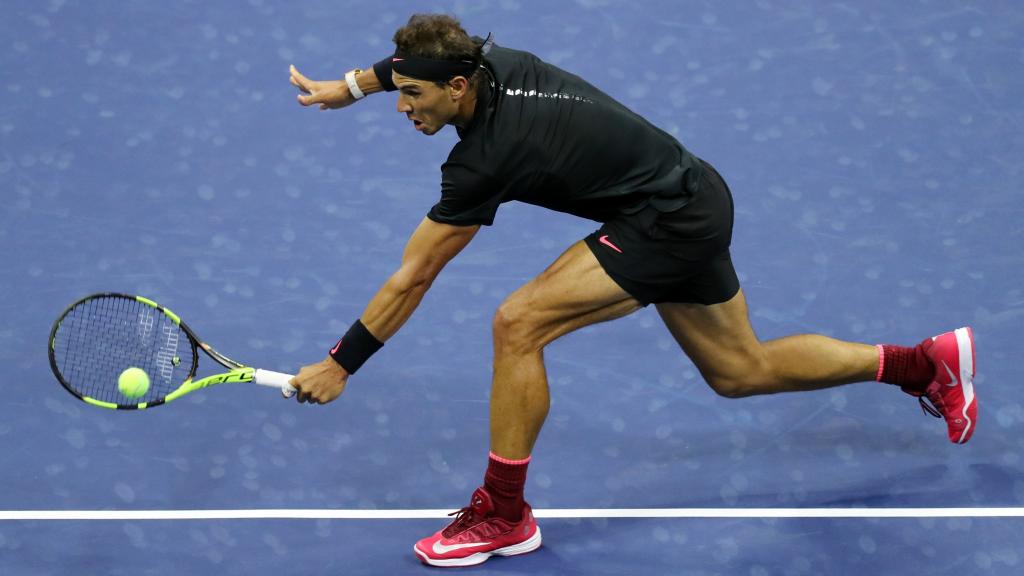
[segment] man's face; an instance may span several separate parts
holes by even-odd
[[[393,72],[393,80],[399,91],[397,110],[407,116],[414,124],[415,129],[426,135],[432,135],[438,132],[455,117],[458,111],[458,102],[451,97],[449,86],[438,86],[435,82],[413,79]]]

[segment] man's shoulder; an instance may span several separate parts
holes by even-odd
[[[491,69],[500,71],[509,68],[521,67],[533,65],[544,62],[531,52],[495,45],[494,44],[484,57],[485,63],[489,64]]]
[[[442,178],[448,180],[471,181],[479,182],[488,179],[492,176],[492,165],[484,160],[481,144],[473,139],[463,139],[452,148],[446,160],[441,166]]]

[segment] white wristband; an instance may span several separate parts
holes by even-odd
[[[352,95],[356,100],[363,99],[365,95],[357,84],[355,77],[357,73],[362,71],[360,70],[350,70],[345,75],[345,79]]]

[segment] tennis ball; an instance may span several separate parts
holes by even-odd
[[[118,390],[125,396],[131,398],[137,398],[145,395],[148,390],[150,382],[149,378],[145,371],[136,367],[130,367],[122,372],[118,379]]]

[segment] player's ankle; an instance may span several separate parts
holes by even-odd
[[[488,466],[484,479],[484,485],[494,504],[494,514],[501,518],[515,523],[521,519],[524,502],[524,490],[530,458],[514,460],[504,458],[492,452],[489,456]]]
[[[932,380],[934,376],[934,365],[925,353],[925,345],[931,341],[927,340],[914,347],[909,347],[885,344],[878,345],[879,353],[879,369],[876,378],[880,382],[898,385],[906,389],[915,390],[924,390]]]
[[[524,503],[522,494],[517,497],[508,497],[492,494],[492,501],[494,508],[492,513],[499,518],[511,522],[519,522],[522,518],[522,514]]]

